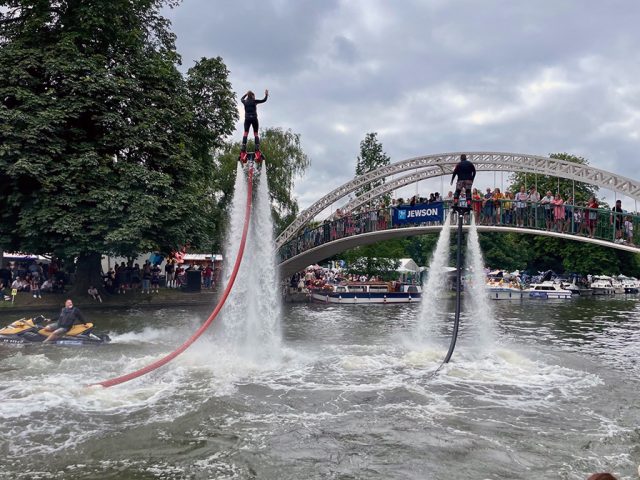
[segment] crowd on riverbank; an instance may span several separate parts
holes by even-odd
[[[170,258],[161,269],[161,263],[144,262],[142,266],[133,262],[122,262],[101,275],[103,280],[97,285],[89,285],[86,295],[101,303],[103,298],[100,292],[116,295],[130,293],[150,294],[159,292],[161,288],[194,291],[202,289],[214,290],[220,275],[220,266],[213,267],[210,263],[201,265],[191,264],[179,264]],[[11,300],[14,295],[28,295],[40,300],[44,295],[53,294],[63,294],[73,286],[75,274],[59,260],[53,259],[48,263],[33,260],[11,261],[0,267],[0,300]]]

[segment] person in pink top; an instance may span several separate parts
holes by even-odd
[[[564,202],[560,194],[561,193],[556,193],[554,200],[552,201],[554,212],[554,217],[556,229],[557,232],[563,232],[564,226],[565,215],[565,211]]]

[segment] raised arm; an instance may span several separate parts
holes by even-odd
[[[263,99],[259,100],[256,99],[256,104],[263,103],[267,101],[269,93],[268,90],[265,90],[265,95]]]

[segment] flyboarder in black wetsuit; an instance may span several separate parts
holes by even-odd
[[[249,129],[251,126],[253,129],[255,144],[255,160],[260,161],[262,157],[259,147],[259,124],[257,114],[257,104],[263,103],[267,101],[269,92],[265,89],[265,95],[263,99],[259,100],[255,99],[255,95],[251,90],[241,97],[241,102],[243,103],[245,112],[244,129],[240,158],[241,162],[246,162],[247,157],[246,148]]]
[[[470,207],[471,203],[471,189],[476,173],[475,165],[466,159],[466,154],[461,154],[460,161],[455,167],[451,179],[451,184],[452,184],[457,175],[458,180],[456,184],[456,189],[454,195],[454,207],[457,207],[461,190],[464,188],[466,192],[467,207]]]

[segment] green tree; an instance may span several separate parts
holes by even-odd
[[[428,266],[429,262],[437,244],[438,236],[437,234],[427,234],[418,236],[410,237],[404,240],[404,255],[400,258],[411,258],[420,266]]]
[[[360,144],[360,153],[357,158],[355,173],[357,177],[365,174],[380,167],[385,166],[390,164],[390,158],[383,150],[382,144],[377,140],[377,133],[373,132],[367,134]],[[383,178],[369,183],[361,187],[356,193],[358,195],[365,193],[385,183],[385,179]]]
[[[299,208],[297,201],[293,194],[295,180],[305,172],[310,164],[309,158],[303,151],[299,134],[279,128],[271,127],[260,131],[260,148],[265,157],[270,194],[272,201],[272,210],[277,234],[289,225],[298,214]],[[226,211],[233,188],[237,162],[241,145],[240,141],[226,145],[220,152],[216,159],[216,163],[218,174],[215,180],[215,194],[220,224]],[[248,147],[249,151],[253,148],[250,139]]]
[[[399,265],[399,259],[406,257],[405,243],[403,239],[392,239],[365,246],[357,247],[347,251],[339,256],[347,262],[347,268],[350,273],[380,276],[382,278],[386,280],[397,279],[397,275],[396,270]]]
[[[524,270],[530,267],[530,262],[532,255],[532,249],[528,235],[523,235],[508,233],[483,233],[479,235],[479,239],[485,262],[485,264],[491,268],[502,268],[510,271],[517,270]]]
[[[100,258],[103,252],[129,256],[141,251],[158,250],[166,252],[186,243],[196,245],[210,241],[207,226],[206,181],[212,176],[206,150],[220,143],[216,137],[230,132],[230,117],[228,101],[215,108],[215,101],[229,99],[229,92],[212,93],[206,87],[217,74],[223,89],[227,71],[220,70],[220,59],[199,62],[190,73],[188,84],[177,69],[179,60],[168,21],[159,13],[162,7],[174,3],[162,0],[88,0],[80,1],[0,0],[0,102],[0,204],[0,247],[46,253],[77,260],[77,289],[82,292],[88,283],[99,284]],[[195,97],[197,108],[189,94],[208,92],[210,96]]]
[[[522,186],[529,188],[534,185],[543,197],[548,190],[554,193],[560,192],[565,201],[575,193],[575,201],[582,205],[586,203],[591,195],[596,197],[600,188],[589,184],[551,176],[519,172],[510,176],[510,188],[513,193],[518,192]],[[551,153],[550,158],[558,159],[583,165],[589,165],[588,159],[566,153]]]

